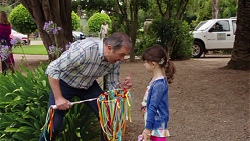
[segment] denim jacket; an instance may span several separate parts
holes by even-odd
[[[156,80],[152,83],[148,92],[147,105],[147,115],[146,124],[145,128],[150,130],[163,129],[167,129],[167,125],[169,118],[169,113],[168,94],[168,84],[165,78],[163,77]]]

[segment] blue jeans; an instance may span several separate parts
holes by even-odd
[[[64,81],[60,80],[60,86],[62,94],[62,96],[66,99],[70,101],[74,96],[76,96],[83,100],[100,97],[99,96],[102,92],[103,94],[103,90],[102,90],[97,82],[98,81],[94,81],[93,85],[87,89],[80,89],[74,88],[65,83]],[[63,119],[67,111],[61,110],[55,110],[54,115],[53,123],[54,129],[53,136],[52,140],[50,140],[49,135],[50,134],[46,134],[46,137],[47,141],[54,141],[55,141],[56,137],[58,134],[60,130],[63,123]],[[97,104],[96,100],[92,101],[86,102],[85,103],[94,113],[97,117],[99,119],[98,107]],[[50,105],[55,105],[55,100],[52,91],[50,93],[49,102],[48,106],[50,107]],[[45,141],[44,137],[41,133],[39,141]],[[105,141],[104,139],[102,129],[101,132],[101,141]]]

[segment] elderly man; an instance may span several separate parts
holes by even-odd
[[[125,55],[129,54],[132,47],[132,44],[130,39],[125,33],[119,32],[114,33],[106,39],[101,40],[100,42],[96,42],[90,39],[86,39],[81,41],[74,42],[69,49],[62,54],[59,58],[54,61],[50,63],[46,71],[49,81],[51,87],[51,91],[49,101],[49,105],[55,105],[59,108],[55,110],[53,123],[54,125],[53,140],[55,140],[56,136],[59,132],[61,127],[66,110],[70,108],[71,106],[69,102],[74,96],[76,96],[83,100],[100,97],[99,96],[103,91],[96,81],[97,78],[105,75],[106,81],[106,87],[110,90],[117,88],[128,88],[132,87],[132,83],[131,78],[127,78],[123,83],[120,83],[119,78],[119,74],[121,62],[124,60]],[[90,101],[85,103],[88,107],[89,106],[96,116],[98,117],[98,109],[96,101]],[[43,136],[41,133],[40,137],[40,141],[44,141],[45,139],[50,140],[49,135]],[[103,135],[101,137],[101,141],[105,141]]]

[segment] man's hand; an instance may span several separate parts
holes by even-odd
[[[66,110],[72,107],[71,106],[71,105],[69,101],[63,97],[61,97],[56,99],[55,98],[55,103],[58,109],[61,110]]]
[[[128,77],[125,77],[125,79],[123,83],[121,85],[122,88],[130,89],[133,85],[132,80],[130,76],[126,76]]]

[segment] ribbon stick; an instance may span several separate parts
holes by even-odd
[[[90,101],[97,100],[99,98],[91,98],[93,99],[82,100],[82,101],[71,102],[69,103],[72,107],[74,104],[79,104]],[[57,109],[57,106],[55,105],[51,105],[52,110],[53,109]]]
[[[98,108],[99,112],[100,121],[100,125],[104,133],[106,133],[109,141],[122,141],[122,137],[124,137],[127,120],[131,120],[131,97],[130,90],[126,89],[114,89],[116,90],[112,90],[102,93],[98,98],[94,98],[80,101],[72,102],[69,103],[70,105],[79,104],[89,101],[97,101]],[[50,140],[52,139],[53,135],[53,124],[54,112],[57,108],[57,106],[55,105],[51,105],[48,110],[45,123],[41,130],[45,141],[47,141],[46,136],[47,132],[49,135]]]
[[[130,112],[131,110],[131,97],[130,90],[126,89],[114,89],[116,90],[108,91],[100,96],[97,101],[98,106],[99,110],[100,122],[102,129],[107,135],[108,140],[111,141],[121,141],[124,136],[126,127],[127,120],[128,120],[132,121]]]
[[[51,105],[48,110],[46,117],[46,120],[44,125],[41,130],[42,130],[43,138],[44,136],[45,141],[47,141],[46,137],[46,133],[49,133],[50,140],[52,139],[53,133],[53,124],[54,112],[57,108],[57,106],[55,105]],[[97,98],[93,98],[91,99],[83,100],[81,101],[71,102],[69,103],[72,107],[75,104],[79,104],[89,101],[93,101],[99,99]]]

